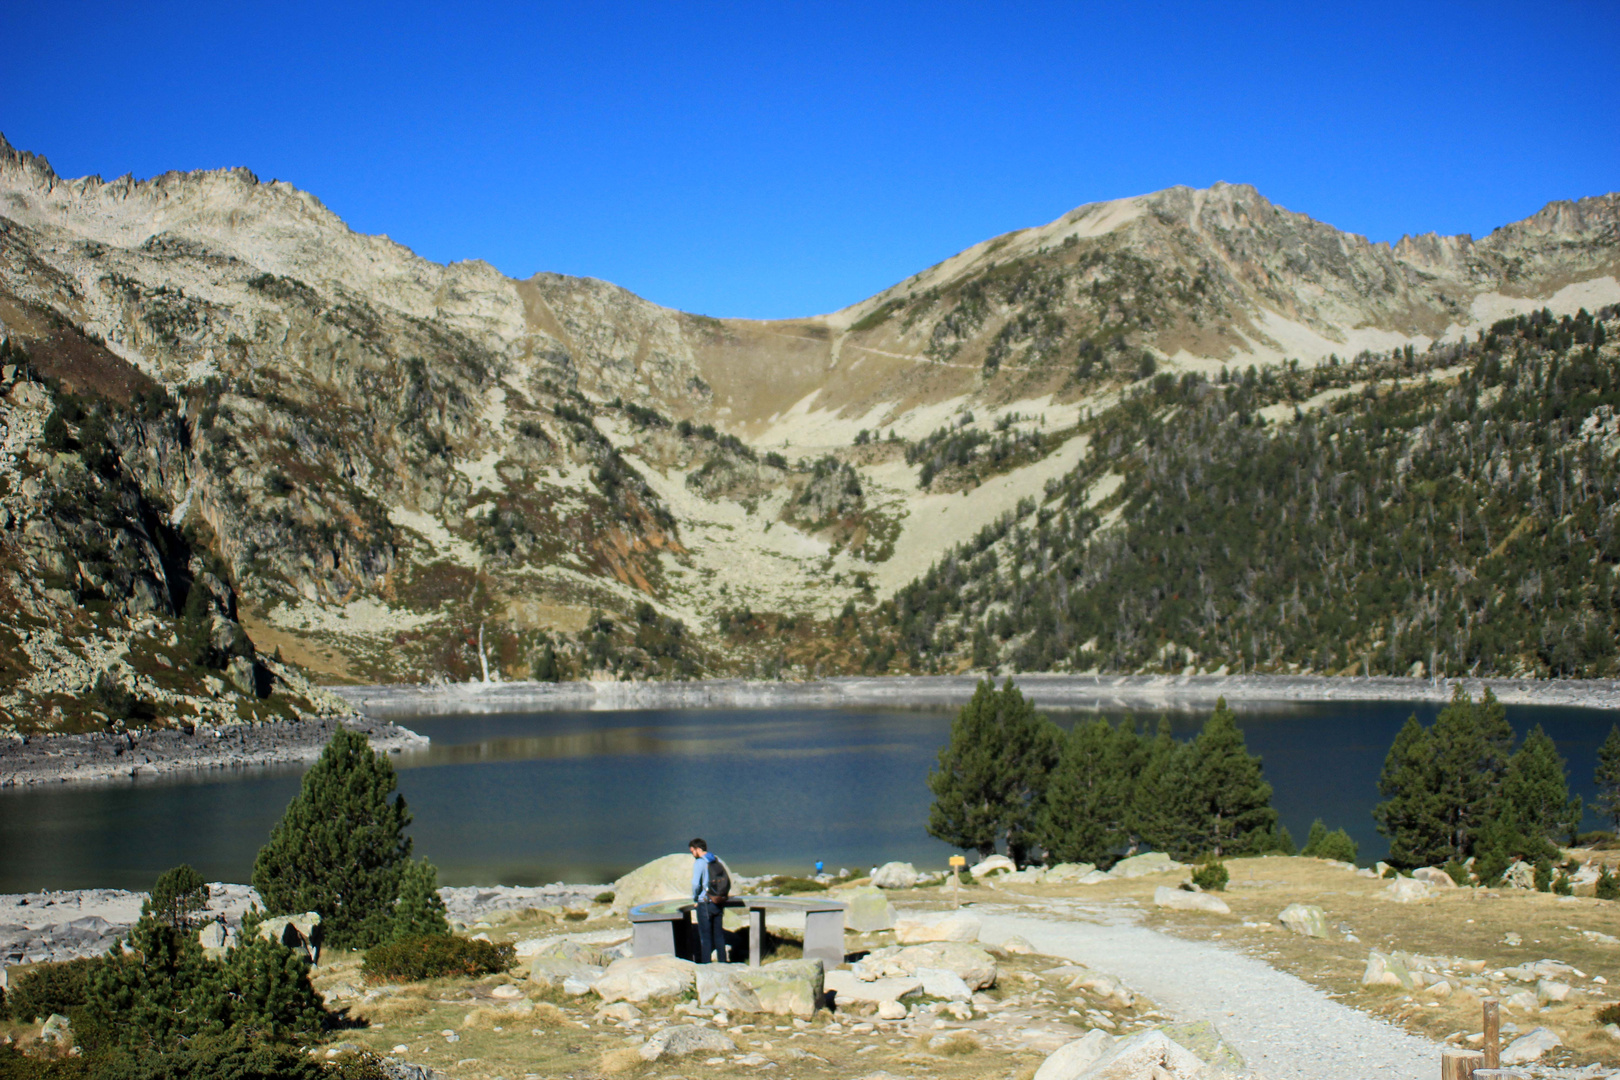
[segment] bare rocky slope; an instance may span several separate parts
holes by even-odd
[[[709,632],[761,610],[820,620],[891,597],[953,547],[1097,457],[1085,423],[1155,371],[1213,372],[1454,341],[1514,311],[1591,309],[1620,300],[1620,196],[1556,203],[1483,239],[1425,236],[1379,245],[1271,204],[1246,185],[1182,188],[1080,208],[1050,224],[989,240],[839,313],[777,322],[715,319],[663,309],[607,283],[548,274],[512,281],[481,262],[435,265],[386,238],[355,234],[311,195],[238,169],[111,180],[59,178],[44,159],[0,142],[0,332],[8,342],[0,399],[0,605],[5,611],[0,703],[16,726],[80,727],[174,714],[165,695],[218,702],[217,712],[255,716],[277,702],[319,712],[298,668],[346,682],[539,676],[639,678],[762,672],[765,642]],[[854,652],[832,648],[815,663],[827,673],[854,667]],[[96,708],[76,707],[100,683]]]

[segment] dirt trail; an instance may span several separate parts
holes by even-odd
[[[1252,957],[1207,944],[1184,940],[1131,923],[1126,913],[1076,906],[1071,911],[1072,918],[998,915],[981,908],[985,941],[999,942],[1012,935],[1022,935],[1041,953],[1067,958],[1115,976],[1182,1021],[1211,1020],[1257,1075],[1268,1080],[1424,1080],[1438,1073],[1441,1046],[1338,1003],[1319,990]]]

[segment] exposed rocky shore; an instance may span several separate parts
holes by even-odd
[[[971,698],[979,677],[965,676],[842,677],[802,683],[726,680],[656,683],[651,682],[447,684],[331,688],[335,693],[372,718],[394,718],[446,712],[507,712],[659,708],[816,707],[907,705],[956,706]],[[1042,707],[1163,709],[1206,708],[1223,696],[1232,705],[1348,701],[1445,702],[1458,684],[1477,698],[1487,687],[1503,704],[1620,708],[1620,680],[1436,679],[1247,675],[1209,676],[1106,676],[1023,674],[1014,678],[1023,693]]]
[[[340,724],[366,734],[375,749],[390,752],[426,748],[429,739],[389,722],[356,717],[221,726],[74,735],[0,736],[0,788],[31,784],[79,781],[113,781],[187,771],[296,763],[314,760]]]

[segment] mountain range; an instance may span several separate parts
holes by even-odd
[[[1182,188],[1083,206],[1048,224],[994,237],[839,312],[785,321],[719,319],[662,308],[608,282],[543,273],[518,281],[479,261],[436,265],[386,237],[356,234],[310,194],[240,169],[71,180],[0,138],[0,332],[7,340],[0,504],[0,608],[48,648],[18,638],[0,675],[0,705],[25,729],[48,697],[54,726],[94,725],[136,701],[161,718],[164,678],[178,700],[236,665],[235,686],[285,677],[361,681],[542,677],[638,678],[830,672],[870,666],[877,624],[856,629],[861,613],[881,610],[987,529],[1015,530],[1078,476],[1091,477],[1078,505],[1103,503],[1132,447],[1096,435],[1166,376],[1216,387],[1247,372],[1347,371],[1405,356],[1426,378],[1459,378],[1435,358],[1478,343],[1501,320],[1542,312],[1553,319],[1620,303],[1620,195],[1556,202],[1483,238],[1425,235],[1377,244],[1273,204],[1247,185]],[[1012,659],[962,647],[946,665],[1002,667]],[[108,701],[86,714],[70,699],[100,681]],[[1150,652],[1090,663],[1175,666]]]

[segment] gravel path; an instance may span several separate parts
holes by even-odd
[[[1211,1020],[1254,1072],[1268,1080],[1423,1080],[1438,1075],[1441,1046],[1341,1004],[1305,982],[1246,955],[1203,943],[1188,941],[1114,919],[1103,910],[1084,913],[1099,922],[984,914],[984,940],[995,943],[1017,933],[1043,953],[1067,958],[1115,976],[1183,1021]]]

